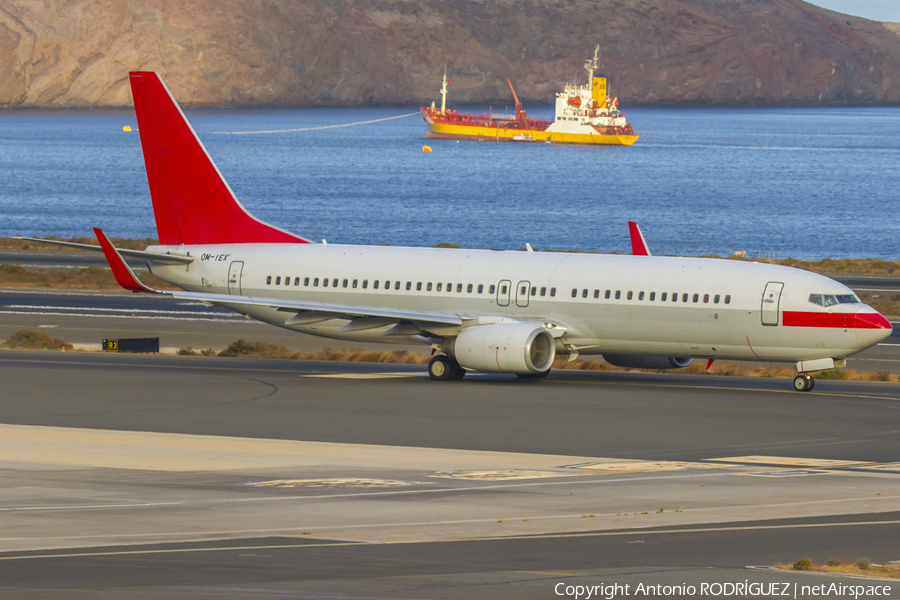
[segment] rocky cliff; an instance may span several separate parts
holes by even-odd
[[[435,100],[446,61],[453,104],[510,99],[506,78],[511,78],[525,103],[548,103],[562,84],[587,77],[581,66],[600,43],[602,71],[610,77],[611,93],[621,98],[623,106],[685,104],[708,105],[873,104],[900,103],[900,35],[888,25],[831,12],[797,0],[186,0],[0,0],[0,107],[79,107],[129,105],[128,70],[158,70],[180,102],[195,106],[417,105]]]

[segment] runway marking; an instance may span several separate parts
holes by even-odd
[[[357,477],[355,478],[287,479],[245,483],[240,485],[251,487],[262,487],[283,489],[337,487],[363,489],[389,487],[406,487],[416,485],[433,485],[435,482],[379,479]]]
[[[867,521],[774,525],[721,526],[717,527],[692,527],[665,529],[644,528],[624,530],[545,534],[524,534],[504,536],[490,536],[475,538],[454,538],[433,542],[427,542],[419,540],[409,540],[374,542],[350,542],[332,541],[319,543],[219,546],[204,546],[188,548],[161,548],[114,551],[60,552],[53,554],[23,554],[7,556],[0,556],[0,561],[47,559],[124,556],[213,552],[226,552],[260,550],[295,549],[312,549],[332,547],[346,547],[408,545],[433,543],[486,542],[514,540],[583,538],[588,537],[619,537],[705,533],[715,533],[741,531],[758,531],[873,526],[900,525],[900,520]]]
[[[790,477],[823,474],[834,474],[830,471],[821,470],[781,469],[774,468],[772,469],[763,471],[743,472],[731,472],[732,475],[744,476],[767,477]]]
[[[759,455],[704,459],[707,461],[741,464],[764,464],[779,465],[795,467],[816,467],[820,468],[837,467],[858,467],[875,464],[869,461],[854,461],[831,459],[821,459],[801,458],[783,457]]]
[[[127,311],[132,314],[97,314],[62,312],[36,311],[20,311],[0,310],[0,314],[23,315],[79,317],[90,318],[125,319],[156,320],[195,321],[204,321],[238,323],[252,323],[239,315],[238,318],[230,317],[214,318],[216,317],[190,317],[162,316],[151,316],[139,315],[133,314],[141,311]]]
[[[307,374],[299,375],[299,377],[314,378],[352,379],[361,380],[388,379],[426,376],[428,373],[410,372],[395,372],[393,373],[337,373],[315,374]]]
[[[502,470],[464,471],[437,471],[427,477],[477,481],[499,481],[564,477],[568,477],[582,475],[579,473],[570,473],[554,471],[517,469]]]
[[[560,468],[585,470],[592,473],[605,474],[670,471],[690,469],[729,468],[733,465],[715,465],[706,463],[673,461],[645,461],[637,460],[625,462],[591,462],[560,466]]]
[[[12,305],[2,305],[10,309],[54,310],[84,310],[98,312],[108,312],[134,314],[137,313],[155,313],[181,315],[199,315],[204,316],[217,315],[226,316],[238,319],[244,319],[244,316],[233,312],[224,313],[216,311],[206,310],[195,311],[183,310],[170,310],[141,308],[143,309],[87,307],[55,306],[31,305]]]

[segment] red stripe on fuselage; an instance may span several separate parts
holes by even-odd
[[[783,311],[783,325],[787,327],[800,327],[874,329],[892,329],[891,323],[879,313],[831,313],[788,311]]]

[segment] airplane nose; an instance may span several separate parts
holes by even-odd
[[[861,349],[867,348],[874,345],[891,336],[892,332],[892,325],[885,317],[870,307],[866,306],[859,309],[856,314],[854,320],[854,327],[856,334],[858,344]]]

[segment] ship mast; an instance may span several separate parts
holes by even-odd
[[[599,44],[595,48],[595,52],[593,58],[586,61],[584,68],[589,72],[588,86],[592,85],[594,71],[598,69],[600,55],[599,54]]]
[[[441,90],[442,101],[441,110],[441,114],[444,114],[446,111],[446,102],[448,90],[448,81],[446,71],[446,64],[443,77],[443,82]]]

